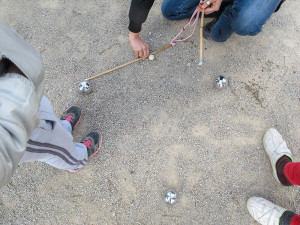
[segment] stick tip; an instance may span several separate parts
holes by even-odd
[[[198,65],[202,65],[203,64],[203,60],[201,59],[200,58],[199,63]]]

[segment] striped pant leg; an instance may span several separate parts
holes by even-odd
[[[46,119],[41,119],[38,128],[35,129],[32,134],[29,141],[28,141],[26,150],[21,162],[29,162],[40,161],[48,164],[54,167],[65,170],[75,170],[84,166],[87,162],[88,157],[86,148],[83,144],[79,143],[74,143],[73,140],[71,125],[66,121],[62,121],[57,118],[54,114],[52,110],[53,115]],[[52,107],[50,103],[46,98],[47,102],[43,97],[41,104],[40,110],[41,110],[50,106]]]

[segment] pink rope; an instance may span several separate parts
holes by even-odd
[[[189,21],[182,29],[174,38],[170,43],[173,47],[178,42],[182,42],[188,40],[194,34],[197,23],[198,22],[201,11],[198,6],[192,15]],[[180,35],[187,27],[193,27],[193,30],[191,34],[187,37],[183,39],[177,39]],[[198,4],[203,4],[206,0],[200,0],[200,3]],[[194,21],[192,24],[193,19]]]

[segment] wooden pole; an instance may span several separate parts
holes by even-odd
[[[203,63],[203,27],[204,13],[204,9],[202,9],[201,16],[200,31],[200,42],[199,57],[199,65],[202,65]]]
[[[87,80],[91,80],[108,73],[112,72],[116,70],[124,67],[139,61],[143,59],[141,58],[137,58],[139,59],[136,59],[127,63],[123,64],[111,69],[106,71],[99,74],[86,79]],[[172,47],[172,44],[168,45],[162,48],[151,53],[150,55],[153,55],[162,51],[171,47]]]

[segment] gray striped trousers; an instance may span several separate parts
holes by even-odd
[[[72,129],[71,124],[67,121],[58,119],[54,114],[51,104],[47,98],[43,96],[40,106],[39,110],[40,122],[39,126],[34,130],[27,144],[27,147],[24,155],[22,159],[21,158],[21,163],[25,162],[29,162],[40,161],[48,164],[54,167],[65,170],[75,170],[84,166],[87,162],[88,156],[86,147],[81,143],[73,143]]]

